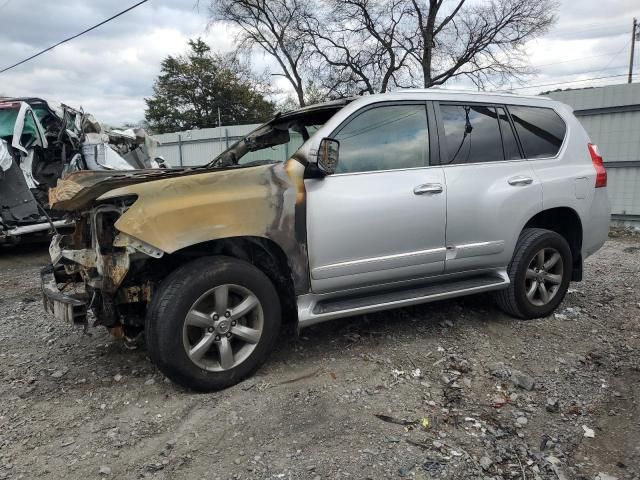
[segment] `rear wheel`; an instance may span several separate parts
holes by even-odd
[[[163,283],[155,295],[147,316],[145,331],[150,356],[164,374],[177,383],[192,389],[202,391],[214,391],[237,383],[252,373],[263,363],[274,344],[278,334],[281,320],[279,299],[274,287],[266,275],[249,263],[229,257],[209,257],[190,262],[172,273]]]
[[[496,300],[499,307],[508,314],[521,318],[528,319],[547,316],[553,312],[562,301],[567,291],[570,282],[572,261],[571,251],[567,242],[564,238],[555,232],[546,229],[533,228],[523,230],[518,240],[513,258],[508,268],[508,272],[511,283],[508,288],[496,293]]]

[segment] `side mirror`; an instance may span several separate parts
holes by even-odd
[[[321,140],[318,152],[318,168],[327,175],[335,173],[338,164],[339,156],[339,148],[340,144],[337,140],[330,138],[325,138]]]

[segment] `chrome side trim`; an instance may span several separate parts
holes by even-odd
[[[388,255],[335,263],[314,268],[311,275],[315,279],[322,279],[368,272],[378,270],[382,270],[401,267],[416,264],[422,264],[443,261],[447,250],[444,246],[439,248],[429,249],[397,254]]]
[[[505,288],[511,283],[505,268],[494,271],[501,279],[494,284],[484,285],[472,288],[456,289],[431,295],[401,300],[368,305],[356,308],[326,313],[317,314],[313,312],[318,301],[327,299],[327,295],[307,294],[299,296],[297,300],[298,318],[298,330],[322,322],[340,318],[403,307],[471,294],[497,290]]]
[[[448,247],[447,250],[446,260],[452,260],[477,256],[498,254],[504,251],[505,243],[502,239],[497,241],[480,242]]]

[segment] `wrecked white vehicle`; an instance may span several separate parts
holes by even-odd
[[[0,98],[0,244],[15,244],[26,235],[30,237],[46,236],[53,230],[66,224],[61,213],[50,209],[48,201],[48,189],[56,185],[57,180],[72,172],[82,170],[127,170],[165,167],[164,162],[155,156],[157,142],[142,129],[110,130],[100,124],[90,115],[62,104],[55,105],[39,98]]]

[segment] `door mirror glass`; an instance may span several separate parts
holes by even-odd
[[[340,142],[331,138],[325,138],[321,140],[318,155],[318,168],[327,175],[335,173],[338,164],[339,156],[339,150]]]

